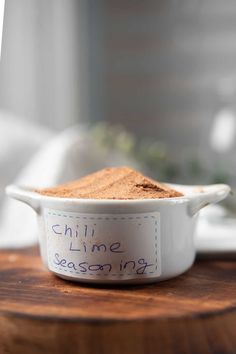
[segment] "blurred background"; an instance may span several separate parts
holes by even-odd
[[[2,55],[0,69],[0,108],[30,123],[34,122],[55,131],[60,131],[76,123],[90,124],[93,129],[97,126],[96,137],[107,129],[111,135],[118,136],[117,130],[122,131],[126,153],[138,154],[139,161],[158,178],[193,183],[197,180],[201,183],[219,181],[236,182],[235,137],[236,119],[236,2],[232,0],[149,0],[145,1],[107,0],[96,1],[90,0],[6,0],[4,21]]]
[[[3,31],[2,54],[0,68],[0,154],[4,171],[8,170],[8,176],[1,175],[2,186],[14,179],[37,150],[59,132],[76,125],[86,126],[86,137],[102,150],[104,165],[116,163],[116,159],[107,157],[104,151],[117,157],[117,165],[127,161],[157,179],[193,184],[223,182],[236,185],[236,2],[232,0],[138,0],[134,1],[118,0],[6,0]],[[235,196],[228,199],[231,208],[236,207]],[[95,169],[92,162],[87,171]],[[84,142],[89,150],[92,144]]]

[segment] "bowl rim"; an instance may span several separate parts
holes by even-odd
[[[39,202],[49,202],[58,204],[83,205],[112,205],[110,206],[119,205],[133,205],[138,204],[142,205],[150,203],[171,205],[180,204],[186,203],[194,199],[198,199],[200,197],[206,196],[213,193],[216,193],[218,190],[223,189],[230,191],[230,187],[225,184],[199,185],[185,185],[181,184],[165,183],[165,185],[169,186],[184,193],[184,189],[186,192],[183,196],[167,198],[156,198],[134,199],[107,199],[77,198],[59,197],[44,195],[38,192],[34,191],[32,187],[29,187],[17,185],[10,185],[6,187],[6,193],[10,196],[13,189],[26,197],[36,200]],[[192,193],[188,193],[188,191],[192,191]]]

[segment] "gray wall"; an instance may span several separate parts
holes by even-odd
[[[142,133],[158,135],[161,139],[169,139],[176,143],[197,144],[203,141],[207,136],[213,116],[220,106],[219,92],[222,86],[222,81],[229,78],[236,87],[236,1],[228,0],[170,0],[160,1],[150,0],[146,1],[106,0],[105,4],[104,27],[104,46],[105,66],[104,80],[105,84],[104,101],[104,115],[113,122],[121,121],[130,128]]]

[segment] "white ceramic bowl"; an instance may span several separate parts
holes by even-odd
[[[230,187],[226,185],[221,184],[206,186],[194,186],[170,185],[175,189],[184,193],[184,197],[172,198],[136,200],[103,200],[63,198],[44,196],[26,189],[13,185],[8,186],[6,191],[8,195],[29,205],[36,211],[39,224],[39,240],[42,259],[47,268],[60,277],[74,281],[101,283],[144,283],[160,281],[174,277],[188,270],[194,261],[195,256],[194,233],[198,211],[206,205],[220,201],[228,195]]]

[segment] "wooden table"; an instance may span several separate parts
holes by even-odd
[[[0,251],[0,354],[72,353],[87,354],[143,354],[168,353],[183,354],[188,353],[195,354],[200,353],[229,354],[236,353],[236,261],[197,261],[190,271],[173,280],[151,285],[113,288],[109,287],[95,287],[67,282],[58,278],[44,269],[39,258],[38,250],[34,248],[21,251]]]

